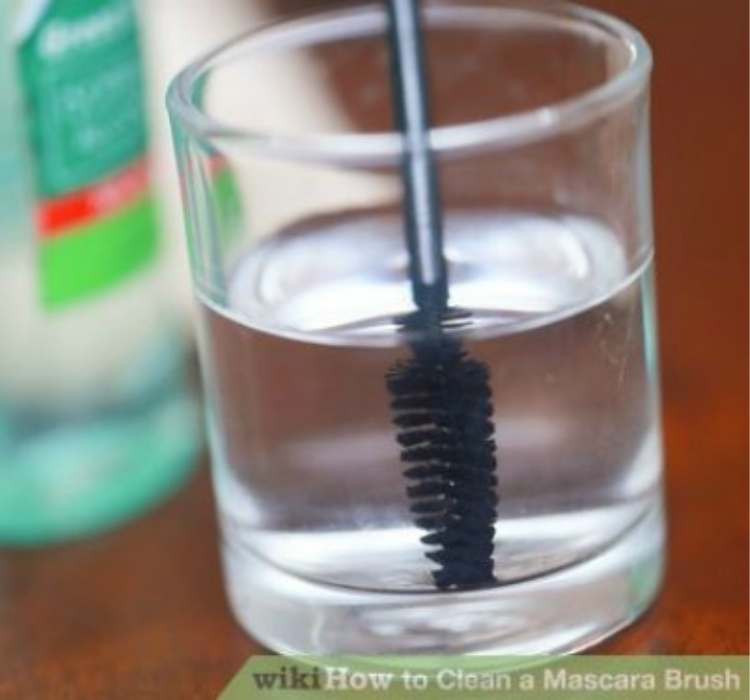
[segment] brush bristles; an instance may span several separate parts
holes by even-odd
[[[488,369],[484,363],[468,357],[457,340],[442,335],[413,345],[414,357],[398,364],[388,373],[387,384],[393,398],[391,403],[395,424],[399,429],[397,440],[403,448],[401,459],[408,466],[404,473],[410,482],[407,491],[417,526],[428,531],[421,541],[432,548],[425,554],[440,567],[432,572],[436,586],[441,589],[478,587],[496,582],[493,572],[493,543],[497,501],[497,484],[492,402]]]

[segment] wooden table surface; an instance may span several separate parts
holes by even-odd
[[[626,17],[642,29],[654,47],[657,65],[654,83],[654,179],[670,539],[667,583],[656,605],[642,620],[598,649],[601,653],[692,654],[748,654],[748,347],[747,245],[748,147],[747,2],[739,0],[596,0],[592,4]],[[222,592],[210,482],[205,462],[187,486],[167,503],[145,517],[110,534],[79,543],[29,552],[0,551],[0,698],[213,699],[247,657],[260,649],[232,621]],[[281,4],[308,5],[300,0],[277,0]]]

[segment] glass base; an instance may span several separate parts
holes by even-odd
[[[607,550],[587,560],[545,576],[481,591],[397,594],[339,586],[328,586],[292,575],[272,566],[244,548],[240,554],[232,550],[232,542],[225,542],[224,561],[230,604],[240,624],[268,649],[287,654],[490,654],[507,655],[571,653],[589,647],[636,620],[656,597],[663,576],[664,524],[660,499],[655,502],[648,515]]]

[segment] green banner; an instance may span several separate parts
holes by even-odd
[[[65,235],[43,241],[40,245],[42,300],[46,309],[58,308],[104,290],[126,279],[153,259],[157,251],[157,241],[154,203],[149,195],[111,216],[68,230]]]
[[[298,658],[263,656],[251,657],[220,696],[220,700],[245,700],[254,698],[293,699],[336,698],[340,700],[378,698],[421,700],[457,698],[515,698],[527,700],[554,698],[558,700],[618,700],[661,699],[748,700],[748,656],[585,656],[561,657],[302,657]]]

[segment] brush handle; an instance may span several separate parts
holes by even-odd
[[[443,251],[443,229],[439,186],[436,166],[429,142],[430,118],[424,38],[420,19],[419,0],[387,0],[389,45],[391,58],[393,100],[397,125],[404,138],[404,154],[402,166],[402,177],[404,186],[405,230],[410,262],[410,277],[414,302],[420,311],[431,314],[440,314],[446,309],[448,296],[447,267]]]

